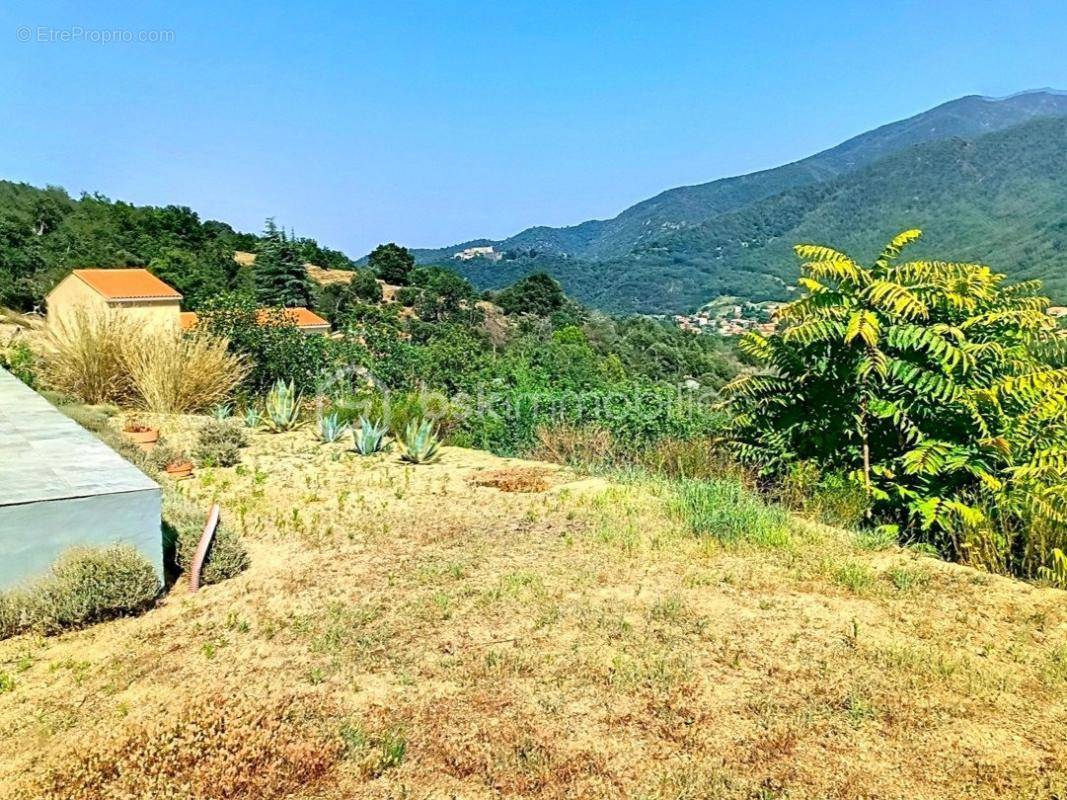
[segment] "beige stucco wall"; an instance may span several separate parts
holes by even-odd
[[[144,301],[109,301],[76,276],[72,274],[64,278],[47,297],[48,318],[56,320],[73,315],[79,309],[92,314],[109,311],[116,312],[139,325],[159,325],[176,327],[180,325],[180,300],[175,299]]]
[[[77,277],[72,274],[62,280],[47,297],[47,311],[49,320],[58,320],[64,317],[70,317],[79,309],[92,313],[99,313],[107,310],[108,304],[102,296]]]
[[[157,301],[113,301],[108,304],[110,309],[139,324],[168,326],[176,328],[180,326],[180,300],[159,300]]]

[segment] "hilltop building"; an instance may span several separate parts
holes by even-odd
[[[498,261],[502,259],[503,254],[496,251],[493,246],[480,246],[476,247],[470,247],[453,254],[453,260],[472,260],[476,258],[483,258],[492,261]]]

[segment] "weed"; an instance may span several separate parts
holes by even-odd
[[[694,534],[712,536],[726,543],[742,542],[769,549],[787,548],[792,544],[788,516],[781,508],[766,504],[749,492],[736,480],[717,480],[705,481],[683,480],[676,485],[672,506],[675,514],[683,520]]]
[[[875,582],[875,575],[867,565],[850,561],[832,568],[831,577],[835,583],[855,593],[860,594],[868,590]]]
[[[902,566],[894,566],[887,571],[887,575],[895,588],[900,591],[912,591],[926,587],[930,580],[930,575],[924,570],[918,568]]]

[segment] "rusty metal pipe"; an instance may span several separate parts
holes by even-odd
[[[213,504],[206,522],[191,566],[190,583],[190,593],[195,593],[200,587],[201,571],[216,530],[219,520],[220,508],[218,504]]]

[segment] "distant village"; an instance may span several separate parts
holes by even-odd
[[[724,336],[737,336],[749,331],[755,331],[767,335],[775,332],[778,323],[774,320],[774,313],[785,303],[768,301],[760,303],[739,301],[735,298],[721,298],[688,315],[674,315],[673,319],[679,328],[686,332],[714,334]]]

